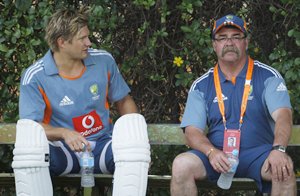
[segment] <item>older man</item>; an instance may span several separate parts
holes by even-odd
[[[217,64],[206,73],[195,81],[191,87],[189,92],[185,110],[181,125],[184,131],[187,143],[192,149],[188,152],[178,155],[173,162],[171,188],[171,194],[181,196],[192,196],[198,194],[195,180],[207,179],[216,183],[221,173],[228,173],[231,167],[228,156],[234,150],[238,152],[239,162],[235,176],[251,178],[255,180],[260,191],[270,193],[274,195],[296,195],[296,184],[292,160],[285,152],[291,134],[292,120],[292,114],[290,100],[284,80],[277,70],[249,57],[247,53],[248,46],[247,27],[244,20],[234,15],[227,15],[215,21],[212,31],[212,44],[218,59]],[[228,145],[228,137],[236,137],[236,143],[234,147]],[[230,186],[232,177],[224,181]],[[208,134],[204,133],[205,126],[209,127]]]

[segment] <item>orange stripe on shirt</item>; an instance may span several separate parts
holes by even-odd
[[[110,72],[107,73],[108,82],[106,88],[106,97],[105,101],[106,99],[105,103],[105,107],[108,111],[109,107],[108,96],[108,92],[110,80]]]
[[[50,123],[51,118],[52,114],[52,110],[49,99],[48,98],[46,94],[43,90],[43,89],[39,87],[39,90],[43,97],[44,101],[46,105],[45,111],[44,112],[44,116],[43,123],[48,124]]]
[[[106,100],[105,107],[108,111],[109,109],[108,94],[109,85],[110,81],[110,73],[109,71],[107,75],[108,79],[108,83],[106,87]],[[113,121],[113,120],[109,117],[109,119],[108,120],[111,125]]]
[[[85,65],[84,68],[83,68],[78,76],[72,77],[65,75],[61,73],[58,74],[63,78],[70,80],[75,80],[81,77],[84,73],[86,69]]]
[[[236,77],[232,77],[231,81],[233,85],[234,84],[235,86],[236,82]]]

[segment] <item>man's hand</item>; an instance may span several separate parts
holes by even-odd
[[[215,148],[210,154],[208,157],[210,163],[214,169],[216,171],[220,173],[227,173],[231,166],[229,161],[226,155],[223,151],[220,150]]]
[[[62,135],[65,142],[73,151],[80,152],[84,149],[84,144],[86,147],[90,152],[91,148],[89,142],[82,136],[77,132],[76,131],[66,130]]]
[[[271,176],[273,180],[278,181],[286,181],[293,171],[293,165],[292,161],[288,155],[286,153],[278,151],[279,150],[272,150],[269,155],[267,159],[267,164],[265,168],[264,169],[265,172],[269,172],[267,171],[270,170]]]

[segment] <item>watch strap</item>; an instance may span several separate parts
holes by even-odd
[[[277,150],[281,152],[286,152],[286,146],[280,145],[276,145],[272,147],[272,150]]]

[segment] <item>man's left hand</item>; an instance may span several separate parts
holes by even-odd
[[[286,153],[278,151],[279,150],[272,150],[269,155],[267,159],[267,163],[266,167],[264,171],[267,172],[269,169],[271,172],[271,176],[273,180],[278,181],[286,181],[293,171],[293,165],[292,161],[288,155]]]

